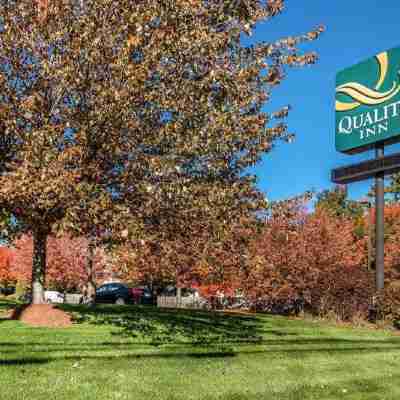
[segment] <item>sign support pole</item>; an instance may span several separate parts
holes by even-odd
[[[375,228],[376,232],[376,290],[379,291],[384,288],[384,173],[380,172],[376,174],[375,181],[375,200],[376,224]],[[384,158],[384,144],[382,143],[376,145],[376,159]]]
[[[372,244],[373,235],[373,231],[374,227],[373,222],[372,206],[370,201],[368,201],[368,217],[367,215],[368,221],[368,271],[371,271],[372,259],[373,257],[372,248],[373,242]]]

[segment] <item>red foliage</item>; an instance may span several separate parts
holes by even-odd
[[[47,245],[47,256],[46,287],[63,290],[77,289],[88,282],[88,274],[86,267],[88,252],[88,241],[83,238],[70,238],[66,236],[61,238],[49,237]],[[24,235],[14,243],[15,249],[12,265],[14,271],[17,279],[26,282],[30,282],[31,278],[33,243],[32,237]],[[103,251],[97,250],[94,261],[94,272],[104,272],[107,266],[106,258]]]
[[[235,297],[236,293],[236,289],[240,289],[238,288],[234,288],[230,286],[225,284],[221,284],[199,285],[195,283],[191,287],[198,289],[201,296],[205,298],[209,298],[219,296],[217,295],[222,294],[227,297]]]
[[[14,254],[12,250],[10,248],[6,247],[0,247],[0,283],[4,283],[6,284],[15,281],[16,277],[14,272],[11,267],[12,262]]]
[[[49,0],[36,0],[37,7],[38,13],[38,18],[40,22],[44,22],[48,15],[49,5]]]
[[[302,303],[308,304],[312,312],[325,314],[331,310],[343,318],[348,318],[357,311],[365,313],[368,307],[373,281],[365,266],[365,242],[354,235],[354,222],[349,219],[332,216],[321,210],[311,214],[306,213],[301,203],[289,202],[273,212],[267,223],[262,237],[253,243],[251,266],[246,277],[242,277],[247,293],[259,307],[267,309],[277,305],[292,305]]]
[[[238,272],[248,250],[245,243],[241,243],[244,239],[248,241],[252,236],[242,228],[237,228],[225,233],[223,240],[215,240],[207,231],[200,228],[195,230],[193,226],[192,231],[185,237],[181,237],[171,240],[138,242],[118,249],[115,254],[116,262],[120,269],[122,279],[126,281],[144,284],[153,284],[157,286],[162,286],[166,284],[175,284],[181,287],[198,287],[205,297],[214,296],[218,291],[228,296],[233,295],[236,289],[241,287],[240,275]]]
[[[396,280],[400,280],[400,209],[400,205],[395,204],[385,207],[385,280],[387,285]]]
[[[386,286],[392,282],[400,279],[400,245],[399,247],[400,239],[400,204],[391,204],[385,206],[384,221],[385,219],[385,276]],[[365,216],[364,223],[363,223],[365,232],[369,222],[370,216]],[[370,211],[372,214],[371,224],[375,224],[375,210],[373,207]],[[374,229],[373,231],[373,237],[374,235]]]

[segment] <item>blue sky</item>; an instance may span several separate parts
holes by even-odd
[[[273,151],[267,154],[255,170],[259,180],[258,184],[270,200],[284,199],[312,189],[319,191],[333,186],[330,182],[330,170],[335,167],[375,157],[372,151],[356,155],[344,155],[335,151],[334,140],[334,105],[335,75],[339,71],[383,51],[400,45],[399,25],[400,5],[399,0],[336,0],[332,1],[318,0],[287,0],[285,13],[258,27],[252,40],[272,41],[289,35],[293,36],[304,33],[321,24],[327,27],[326,32],[316,41],[302,47],[306,50],[315,50],[319,55],[319,62],[314,66],[289,70],[286,81],[273,92],[272,101],[266,105],[266,110],[271,111],[289,103],[293,108],[287,121],[290,129],[296,134],[296,141],[290,144],[279,142]],[[364,196],[368,191],[372,180],[348,185],[350,197],[357,199]],[[400,144],[387,147],[386,153],[399,152]]]

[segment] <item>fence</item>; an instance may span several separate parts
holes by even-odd
[[[83,296],[80,294],[66,294],[64,299],[64,303],[71,304],[79,304],[81,299]]]
[[[191,297],[180,297],[180,298],[173,296],[158,296],[157,299],[157,307],[164,308],[192,308],[197,309],[202,308],[202,304],[200,303],[198,299]]]
[[[214,310],[237,309],[249,309],[251,304],[242,297],[243,296],[229,297],[211,296],[206,299],[202,298],[190,297],[181,297],[179,303],[178,297],[174,296],[157,296],[157,307],[164,308],[182,308],[203,309]]]

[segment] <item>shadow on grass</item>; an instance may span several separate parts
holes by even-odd
[[[94,360],[113,361],[134,359],[149,358],[157,359],[158,358],[193,358],[198,359],[207,358],[219,358],[234,357],[238,354],[230,350],[225,351],[194,352],[176,353],[139,353],[123,355],[76,355],[64,356],[42,357],[33,357],[9,359],[4,359],[0,360],[0,366],[21,365],[27,365],[44,364],[57,361],[63,361],[68,360],[73,361],[90,360],[90,359]]]
[[[16,301],[7,299],[3,297],[2,299],[0,296],[0,312],[7,311],[14,308],[20,304]]]
[[[21,365],[19,366],[45,364],[50,362],[51,361],[55,361],[54,359],[52,360],[48,358],[21,358],[19,359],[0,359],[0,367],[3,366],[16,366]]]
[[[0,343],[0,352],[5,356],[0,361],[0,366],[45,364],[53,361],[91,359],[106,360],[115,360],[146,358],[170,359],[183,357],[194,358],[229,358],[238,356],[251,357],[258,355],[266,357],[307,357],[317,353],[338,354],[353,356],[363,351],[372,353],[400,351],[400,338],[394,337],[382,339],[352,339],[328,337],[314,337],[306,338],[297,336],[305,333],[300,328],[298,332],[286,331],[284,324],[278,329],[273,321],[261,316],[226,313],[184,310],[159,309],[154,307],[112,306],[100,306],[94,307],[61,305],[60,308],[72,314],[77,324],[91,324],[97,326],[104,325],[113,327],[112,333],[119,341],[107,340],[85,343],[83,328],[81,341],[79,331],[66,330],[58,337],[46,336],[19,343],[10,338]],[[23,357],[19,357],[21,350]],[[68,342],[73,338],[74,342]]]
[[[299,351],[307,350],[311,351],[324,349],[334,351],[358,349],[356,350],[381,349],[387,349],[391,350],[400,348],[400,337],[398,338],[379,340],[370,340],[366,339],[362,340],[331,338],[297,339],[277,340],[272,338],[260,340],[255,343],[248,341],[226,341],[222,344],[215,344],[220,348],[224,348],[227,346],[236,346],[241,353],[240,347],[245,348],[253,345],[267,347],[269,348],[261,351],[275,352],[273,351],[288,351],[292,348]],[[0,344],[0,353],[7,353],[17,352],[21,346],[27,348],[32,347],[28,352],[65,351],[96,351],[100,350],[108,351],[111,349],[117,349],[118,351],[131,350],[135,348],[155,348],[154,344],[150,343],[134,342],[113,342],[109,341],[93,343],[73,343],[41,341],[29,342],[6,342],[2,341]],[[193,343],[187,342],[167,344],[167,350],[180,349],[187,347],[195,347]],[[307,346],[307,348],[295,349],[299,346]],[[273,348],[277,346],[281,347],[278,350]],[[328,347],[326,346],[343,346],[341,347]],[[245,351],[247,354],[251,351]],[[207,344],[208,347],[213,345]]]
[[[8,314],[9,312],[10,311],[14,309],[18,306],[18,302],[11,300],[5,299],[7,298],[2,297],[1,299],[0,297],[0,323],[8,321],[10,318]]]
[[[113,334],[133,338],[137,338],[143,342],[158,345],[173,343],[207,344],[233,342],[246,342],[257,343],[262,341],[266,322],[257,316],[237,314],[225,314],[218,312],[191,310],[160,309],[155,307],[145,306],[139,307],[123,306],[119,307],[115,306],[80,307],[63,305],[60,308],[72,314],[75,323],[87,323],[97,325],[105,325],[117,327]],[[280,330],[271,329],[268,333],[279,335],[286,334]]]
[[[191,358],[195,359],[226,358],[232,358],[240,355],[245,356],[263,355],[270,354],[271,357],[276,356],[283,357],[281,356],[298,358],[299,356],[304,357],[310,356],[316,353],[337,354],[341,353],[354,358],[355,353],[378,353],[392,351],[400,351],[400,346],[384,347],[371,346],[369,347],[362,347],[340,348],[325,347],[298,349],[292,348],[254,350],[243,352],[236,351],[232,349],[226,349],[202,351],[172,352],[139,352],[128,354],[119,354],[111,355],[99,354],[93,355],[89,354],[55,355],[51,357],[30,357],[0,359],[0,366],[23,365],[29,365],[44,364],[59,361],[75,361],[88,360],[111,361],[116,361],[140,359],[168,359]]]

